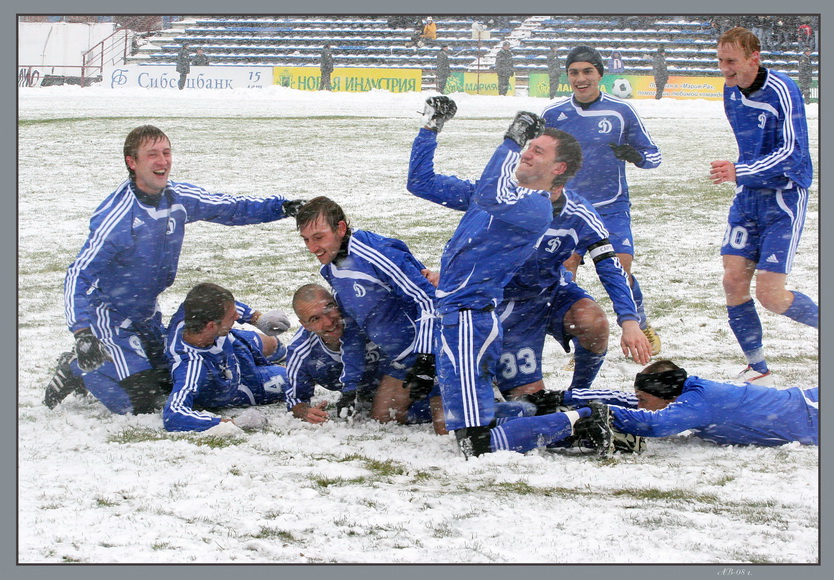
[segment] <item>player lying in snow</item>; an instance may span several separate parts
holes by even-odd
[[[274,363],[284,358],[286,349],[276,337],[253,331],[232,328],[235,322],[251,323],[253,310],[246,305],[235,300],[231,292],[215,284],[202,283],[193,288],[170,321],[167,353],[170,359],[173,388],[162,412],[164,427],[169,431],[205,431],[223,422],[233,422],[242,428],[255,428],[265,425],[265,418],[259,413],[246,413],[235,419],[222,418],[207,410],[269,404],[284,400],[283,388],[286,381],[286,369]],[[289,328],[290,322],[283,312],[275,310],[262,315],[260,327],[266,327],[263,323],[268,321],[273,335],[281,334]]]
[[[690,431],[698,438],[719,444],[777,446],[793,442],[809,445],[819,445],[818,387],[803,389],[796,387],[781,390],[748,383],[741,385],[711,381],[695,376],[687,376],[686,371],[670,361],[662,360],[651,364],[638,373],[635,380],[635,394],[592,389],[564,391],[563,405],[570,407],[585,406],[591,400],[599,400],[609,404],[611,427],[622,432],[642,437],[662,437]]]

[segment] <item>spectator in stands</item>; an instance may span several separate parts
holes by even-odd
[[[656,91],[655,99],[661,99],[668,79],[668,70],[665,55],[665,49],[662,44],[657,50],[653,62],[653,73],[655,81]]]
[[[178,86],[179,90],[183,90],[186,83],[187,76],[190,72],[190,57],[189,46],[187,43],[183,43],[181,48],[179,51],[176,62],[176,70],[180,75]]]
[[[329,43],[324,43],[320,58],[320,79],[319,90],[331,91],[331,74],[334,68],[334,64],[331,46]]]
[[[503,96],[507,94],[511,78],[514,74],[513,55],[510,49],[510,43],[505,41],[503,44],[502,49],[497,52],[495,63],[495,67],[498,78],[498,93]]]
[[[608,70],[609,74],[623,74],[625,69],[624,64],[620,50],[613,50],[608,63]]]
[[[556,45],[551,45],[547,57],[547,67],[549,79],[549,98],[552,99],[556,96],[561,74],[561,63],[557,51]]]
[[[806,104],[810,102],[810,94],[813,75],[813,65],[811,59],[811,47],[806,47],[799,59],[798,72],[798,84],[803,96],[804,101]]]
[[[207,55],[205,55],[202,48],[196,48],[196,54],[193,58],[191,65],[194,66],[209,66],[209,61]]]
[[[441,94],[444,92],[447,80],[450,75],[450,67],[448,51],[448,45],[443,44],[436,58],[436,69],[435,73],[436,77],[436,90]]]
[[[800,47],[803,51],[807,48],[811,48],[813,45],[813,27],[806,21],[804,21],[799,24],[797,32],[798,36],[798,42]]]
[[[437,26],[430,15],[426,20],[425,24],[419,37],[418,46],[423,46],[426,44],[432,44],[436,42],[437,36]]]

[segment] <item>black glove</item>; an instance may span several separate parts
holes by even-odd
[[[353,391],[342,392],[340,399],[336,402],[336,417],[348,419],[352,417],[356,411],[356,390],[351,390]]]
[[[545,123],[544,119],[533,113],[521,111],[517,114],[505,135],[505,138],[509,138],[523,148],[529,140],[539,137],[543,132],[545,128]]]
[[[284,212],[286,216],[291,217],[295,217],[300,209],[308,200],[302,199],[296,200],[288,200],[284,202],[282,207]]]
[[[536,416],[554,413],[563,410],[564,400],[564,391],[552,391],[543,389],[539,391],[522,396],[521,399],[536,405]]]
[[[410,389],[410,398],[412,402],[423,399],[428,396],[433,387],[436,373],[435,366],[435,356],[432,354],[418,354],[414,364],[406,376],[403,387]]]
[[[99,368],[106,362],[111,359],[104,346],[94,335],[91,329],[87,328],[80,331],[75,334],[75,349],[78,365],[81,370],[85,372],[90,372]]]
[[[609,144],[613,152],[614,156],[618,159],[626,161],[635,164],[640,163],[643,159],[643,155],[633,147],[631,145],[627,144],[618,145],[614,143]]]
[[[455,102],[446,96],[435,96],[427,99],[425,105],[422,119],[425,126],[433,131],[440,132],[445,122],[453,118],[456,113],[457,109]]]

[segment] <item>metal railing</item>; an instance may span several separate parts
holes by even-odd
[[[109,36],[94,46],[83,55],[81,71],[81,85],[86,87],[85,79],[101,78],[105,66],[123,63],[130,52],[131,42],[135,33],[130,29],[119,28]]]

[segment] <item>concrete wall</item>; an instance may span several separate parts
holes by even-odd
[[[115,31],[115,23],[73,23],[59,22],[55,23],[19,22],[18,27],[18,66],[57,67],[64,65],[81,66],[83,54]]]

